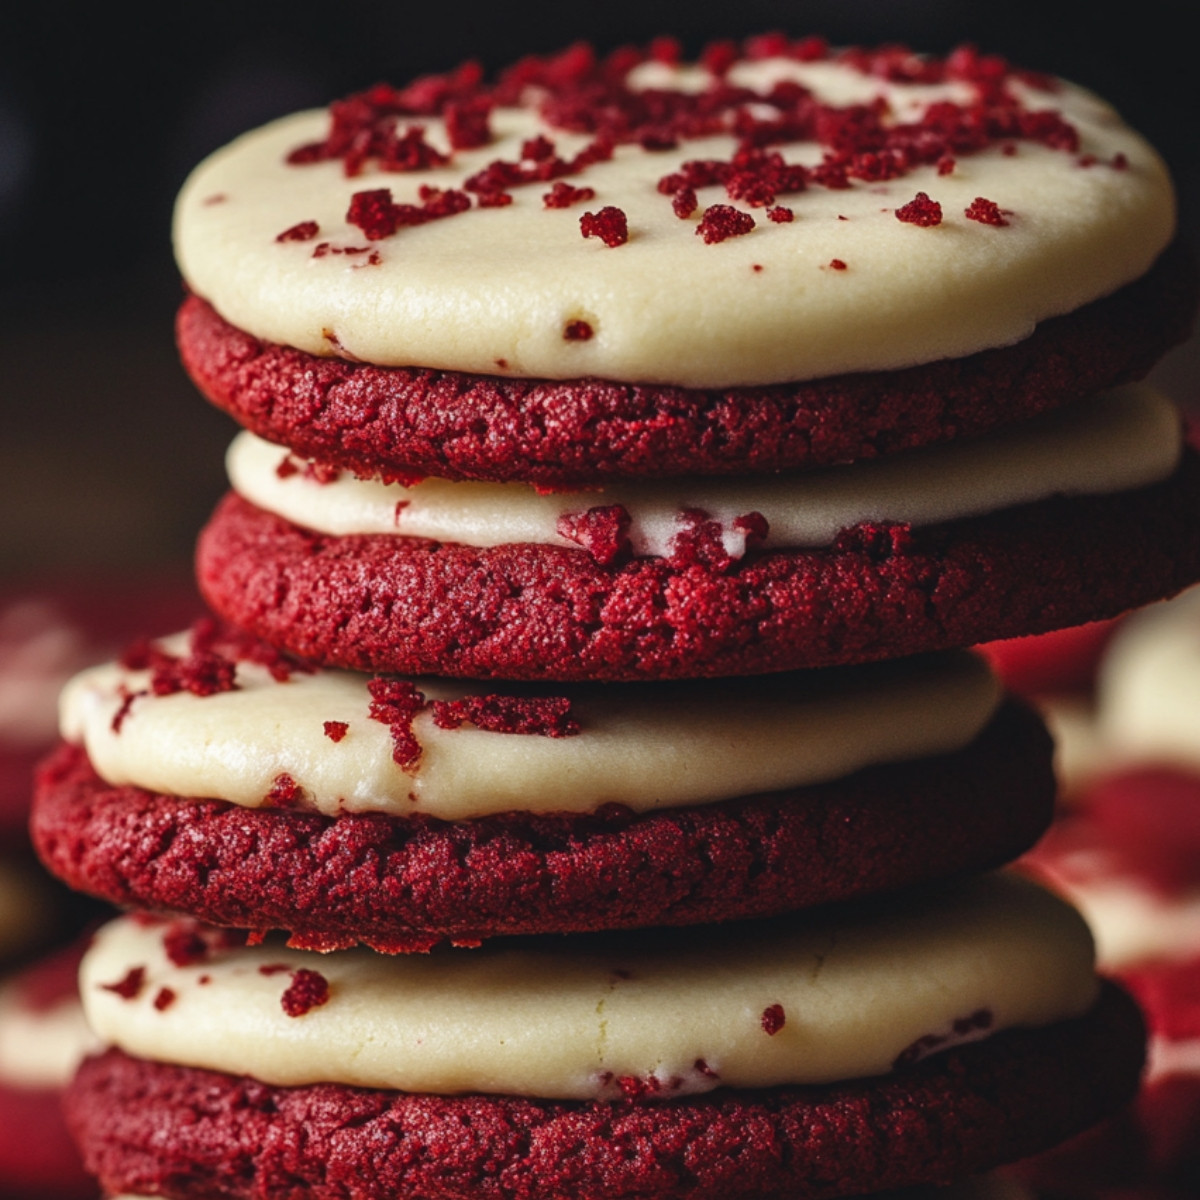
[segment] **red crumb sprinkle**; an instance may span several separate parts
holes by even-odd
[[[843,271],[847,269],[847,263],[843,260],[836,258],[830,260],[828,265],[832,270]]]
[[[111,730],[115,735],[119,735],[125,721],[130,714],[133,703],[139,697],[149,695],[149,691],[145,690],[131,691],[122,683],[117,691],[120,698],[120,703],[110,723]]]
[[[564,326],[563,339],[567,341],[586,341],[591,339],[594,335],[593,327],[586,320],[578,319],[569,322]]]
[[[398,227],[397,206],[393,203],[391,190],[387,188],[360,191],[353,194],[345,219],[361,230],[369,240],[377,240],[393,235]]]
[[[210,946],[191,923],[180,923],[170,927],[162,937],[164,950],[171,963],[178,967],[184,967],[204,961],[210,956]]]
[[[628,228],[627,217],[623,210],[614,206],[606,206],[597,212],[585,212],[580,219],[581,234],[585,238],[596,237],[603,241],[606,246],[615,247],[628,242]]]
[[[205,974],[198,977],[197,982],[199,986],[207,986],[211,984],[213,978],[209,975]]]
[[[575,187],[559,179],[553,185],[550,191],[542,196],[544,207],[548,209],[566,208],[576,203],[595,199],[595,190],[590,187]]]
[[[434,701],[431,706],[435,723],[441,729],[456,729],[466,722],[489,732],[525,735],[538,735],[556,738],[574,736],[580,732],[579,721],[572,715],[570,699],[566,697],[528,697],[494,694],[479,696],[468,696],[456,701]]]
[[[310,220],[301,222],[285,230],[276,236],[276,242],[283,243],[295,241],[301,242],[312,240],[319,232],[319,226],[316,221]]]
[[[707,1078],[716,1079],[720,1078],[719,1073],[709,1066],[704,1058],[697,1058],[693,1065],[693,1069],[701,1075]]]
[[[172,989],[165,987],[161,987],[157,993],[153,1001],[153,1006],[157,1011],[161,1012],[172,1006],[177,997],[176,992]]]
[[[263,964],[258,968],[258,972],[262,975],[268,977],[292,971],[291,965],[284,963]]]
[[[308,1012],[327,1003],[330,991],[327,979],[321,973],[305,968],[293,972],[292,981],[281,997],[281,1005],[286,1015],[296,1018],[304,1015]]]
[[[775,1003],[767,1007],[761,1014],[761,1024],[764,1031],[768,1036],[774,1036],[785,1026],[786,1016],[782,1004]]]
[[[610,566],[627,557],[630,551],[628,532],[632,519],[627,509],[620,504],[593,507],[581,512],[566,513],[560,516],[556,524],[556,531],[559,536],[578,545],[587,552],[602,566]]]
[[[1010,224],[1005,218],[1002,211],[994,201],[981,197],[976,197],[968,208],[964,210],[964,215],[969,219],[984,224],[999,227]]]
[[[953,156],[945,155],[937,161],[936,166],[938,176],[946,176],[952,174],[957,166],[956,161]]]
[[[672,207],[675,215],[681,219],[686,219],[693,215],[698,207],[698,199],[695,191],[692,187],[685,185],[678,188],[674,193],[672,199]]]
[[[115,993],[124,1000],[129,1001],[135,999],[141,992],[145,984],[146,970],[144,966],[138,966],[130,969],[124,977],[116,983],[100,985],[101,989]]]
[[[272,786],[265,799],[268,804],[275,807],[287,808],[295,806],[303,797],[303,790],[289,774],[281,773],[274,778]]]
[[[940,204],[932,199],[924,191],[919,191],[911,201],[895,210],[895,216],[900,221],[923,227],[937,226],[942,220],[942,209]]]
[[[752,264],[752,270],[757,273],[762,272],[764,268],[763,268],[762,264],[754,263],[756,264]]]
[[[1112,159],[1110,164],[1113,169],[1118,170],[1126,170],[1129,166],[1128,157],[1122,152],[1117,152]]]
[[[339,743],[346,736],[349,727],[347,722],[332,720],[323,722],[323,727],[324,735],[335,743]]]
[[[372,697],[368,712],[372,719],[388,725],[392,736],[394,761],[405,770],[412,770],[419,764],[421,747],[412,731],[412,721],[426,706],[425,697],[410,680],[375,677],[368,681],[368,691]]]
[[[791,208],[784,206],[773,206],[767,210],[767,216],[769,220],[775,223],[791,223],[794,219],[794,212]]]
[[[751,215],[729,205],[719,204],[707,207],[696,229],[696,233],[701,236],[706,244],[715,244],[736,236],[740,236],[750,233],[756,224]]]

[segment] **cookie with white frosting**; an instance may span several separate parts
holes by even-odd
[[[64,692],[62,726],[68,744],[41,772],[32,829],[43,860],[70,884],[123,905],[187,912],[224,925],[290,931],[295,944],[328,948],[360,941],[387,950],[424,948],[440,940],[731,920],[817,905],[999,865],[1027,849],[1049,822],[1053,791],[1049,741],[1033,715],[1002,697],[982,661],[966,653],[749,680],[546,688],[359,675],[311,667],[229,631],[201,625],[189,635],[137,647],[120,663],[85,671]]]
[[[234,489],[201,538],[198,573],[208,599],[224,616],[297,653],[351,668],[481,677],[629,679],[743,674],[889,657],[1097,619],[1176,590],[1200,573],[1193,523],[1200,470],[1180,460],[1178,420],[1164,410],[1127,443],[1150,451],[1134,473],[1096,471],[1086,432],[1096,391],[1139,375],[1187,325],[1193,305],[1168,249],[1175,225],[1171,184],[1154,152],[1093,95],[962,50],[944,60],[760,38],[738,54],[682,65],[665,45],[599,62],[582,51],[522,63],[486,85],[472,71],[369,92],[246,135],[196,168],[176,206],[175,249],[192,296],[178,322],[184,358],[205,393],[284,452],[271,470],[234,453]],[[1086,486],[1065,471],[1035,490],[982,488],[955,443],[1072,408],[1073,448],[1049,459],[1092,467]],[[914,466],[927,506],[877,488]]]
[[[715,1197],[801,1194],[822,1197],[960,1178],[1035,1149],[1106,1110],[1135,1086],[1141,1055],[1137,1013],[1116,991],[1097,988],[1086,927],[1070,909],[1027,883],[986,876],[957,887],[803,919],[628,938],[587,938],[385,959],[361,950],[322,956],[270,946],[228,949],[228,939],[190,924],[126,919],[102,932],[82,971],[82,990],[91,1020],[113,1049],[84,1065],[67,1106],[90,1165],[110,1191],[162,1191],[180,1200],[204,1194],[218,1174],[248,1197],[281,1178],[317,1197],[353,1194],[518,1197],[537,1191],[625,1196]]]

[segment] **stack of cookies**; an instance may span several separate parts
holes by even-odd
[[[770,37],[712,46],[692,65],[670,40],[598,59],[585,47],[519,63],[488,84],[475,67],[370,91],[248,134],[197,168],[179,200],[175,245],[189,292],[177,324],[184,363],[204,394],[244,425],[229,454],[233,490],[200,537],[198,579],[217,617],[76,678],[63,698],[64,747],[42,768],[34,827],[41,855],[64,880],[138,911],[100,932],[82,970],[83,1002],[108,1049],[80,1069],[68,1105],[86,1159],[107,1192],[169,1197],[671,1198],[840,1197],[960,1179],[1059,1141],[1120,1105],[1136,1087],[1145,1040],[1135,1007],[1094,975],[1089,932],[1071,908],[1032,885],[992,872],[1036,841],[1051,814],[1050,741],[961,646],[1111,615],[1200,578],[1199,474],[1169,403],[1135,382],[1188,327],[1195,291],[1189,265],[1173,248],[1172,188],[1155,153],[1094,96],[966,49],[943,60]]]

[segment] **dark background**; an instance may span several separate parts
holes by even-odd
[[[233,426],[201,401],[175,363],[170,321],[181,290],[169,255],[171,198],[194,162],[241,131],[299,107],[317,105],[381,79],[398,82],[475,57],[490,68],[585,37],[603,50],[670,31],[693,53],[714,37],[783,29],[794,36],[819,31],[836,43],[898,41],[938,54],[966,40],[1027,66],[1070,77],[1104,94],[1163,151],[1179,180],[1187,239],[1196,246],[1200,159],[1194,127],[1200,106],[1189,3],[1167,0],[1123,6],[951,0],[826,0],[809,3],[749,0],[727,5],[612,1],[602,4],[309,3],[240,2],[199,5],[7,4],[0,33],[0,580],[51,567],[126,569],[186,559],[198,528],[224,486],[221,458]],[[1181,403],[1194,404],[1200,367],[1193,343],[1163,364],[1158,379]]]

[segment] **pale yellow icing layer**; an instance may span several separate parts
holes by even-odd
[[[421,185],[452,189],[496,159],[518,160],[524,139],[546,133],[566,158],[589,139],[550,129],[529,110],[495,109],[491,144],[456,154],[451,166],[393,174],[371,165],[348,179],[339,160],[296,168],[283,161],[290,150],[325,136],[325,112],[300,113],[248,134],[201,163],[180,193],[175,222],[176,256],[189,285],[235,325],[273,342],[380,363],[552,378],[598,377],[699,386],[757,384],[911,365],[1018,342],[1040,321],[1106,295],[1144,273],[1172,236],[1175,219],[1171,183],[1157,154],[1098,98],[1069,84],[1049,95],[1011,86],[1032,109],[1057,109],[1081,133],[1080,153],[1101,161],[1084,168],[1077,155],[1022,141],[1013,155],[998,146],[961,159],[948,176],[926,166],[894,181],[780,197],[797,215],[792,223],[772,224],[758,208],[753,232],[710,246],[695,234],[698,216],[680,221],[655,183],[689,159],[729,159],[737,148],[733,136],[706,137],[653,153],[631,145],[569,181],[595,188],[595,199],[563,210],[542,207],[547,184],[514,188],[510,207],[472,210],[370,243],[344,218],[354,192],[388,186],[397,203],[417,203]],[[793,79],[833,104],[885,98],[896,121],[915,120],[932,99],[967,99],[962,85],[920,86],[867,77],[845,66],[769,60],[734,69],[735,82],[764,89],[780,78]],[[611,204],[628,214],[629,241],[613,249],[580,234],[579,216]],[[379,262],[365,267],[367,253],[313,256],[314,242],[276,242],[277,234],[311,220],[331,247],[375,249]],[[920,190],[941,204],[945,219],[933,229],[900,222],[893,213]],[[982,195],[1011,214],[1004,228],[967,220],[963,211]],[[778,146],[787,161],[816,165],[823,151],[812,142]],[[421,118],[429,143],[448,148],[440,119]],[[700,206],[731,203],[721,186],[699,189]],[[590,340],[567,340],[564,327],[582,319],[593,328]],[[691,87],[702,81],[695,74],[659,76],[655,83]],[[1129,168],[1108,165],[1119,153]]]
[[[656,1080],[668,1096],[711,1089],[825,1082],[890,1072],[896,1059],[928,1034],[956,1043],[1013,1026],[1040,1026],[1084,1013],[1096,996],[1090,937],[1077,913],[1049,894],[1021,880],[989,875],[918,897],[894,898],[874,909],[791,918],[760,927],[716,928],[604,941],[583,938],[549,944],[437,950],[426,956],[384,956],[361,950],[320,955],[270,946],[221,953],[216,959],[180,969],[163,953],[163,927],[123,918],[103,929],[83,964],[80,986],[89,1021],[102,1039],[140,1057],[249,1075],[276,1085],[330,1082],[444,1094],[483,1092],[581,1099],[620,1095],[618,1079]],[[282,997],[300,967],[319,972],[328,983],[328,1001],[295,1018],[283,1012]],[[144,986],[132,1000],[108,989],[144,967]],[[175,993],[169,1005],[155,1007],[162,987]]]
[[[278,683],[263,667],[240,662],[235,690],[201,698],[186,692],[136,698],[114,730],[124,695],[145,691],[149,675],[108,665],[79,674],[62,695],[63,736],[83,744],[102,779],[184,796],[216,797],[247,806],[261,806],[281,773],[303,788],[302,805],[327,813],[379,811],[399,816],[422,813],[458,820],[509,810],[589,812],[611,802],[642,812],[824,782],[876,763],[908,760],[958,749],[983,728],[999,700],[999,686],[980,659],[962,652],[890,664],[774,677],[668,685],[563,687],[581,731],[572,737],[495,733],[469,726],[439,729],[430,711],[419,714],[412,727],[422,749],[419,764],[406,770],[395,764],[389,726],[370,718],[367,676],[323,669]],[[491,687],[422,679],[418,685],[429,699],[455,699]],[[345,722],[346,734],[336,743],[325,733],[325,721]],[[167,644],[179,653],[186,645],[182,635]]]
[[[44,1009],[32,1009],[25,1003],[18,986],[11,985],[0,989],[0,1084],[21,1088],[59,1088],[66,1085],[82,1057],[95,1047],[95,1040],[86,1023],[80,1003],[76,995],[66,998]]]
[[[1125,620],[1107,647],[1097,680],[1097,721],[1099,737],[1107,744],[1109,760],[1114,764],[1157,763],[1200,772],[1200,588],[1192,588],[1172,600],[1149,607]]]
[[[288,453],[244,431],[230,447],[227,463],[234,490],[260,507],[310,529],[329,534],[397,534],[486,547],[509,543],[575,544],[556,531],[560,517],[596,506],[620,504],[631,514],[629,534],[634,554],[669,556],[684,510],[700,509],[721,524],[726,551],[736,558],[745,553],[746,535],[735,527],[738,518],[757,511],[768,520],[767,548],[829,546],[841,530],[865,521],[896,521],[921,526],[987,513],[1060,494],[1096,494],[1131,489],[1164,479],[1177,465],[1182,441],[1179,415],[1169,401],[1146,386],[1116,390],[989,436],[873,461],[798,473],[724,479],[659,480],[613,485],[594,490],[540,495],[529,485],[425,480],[412,486],[356,479],[348,472],[322,484],[311,473],[281,467]]]

